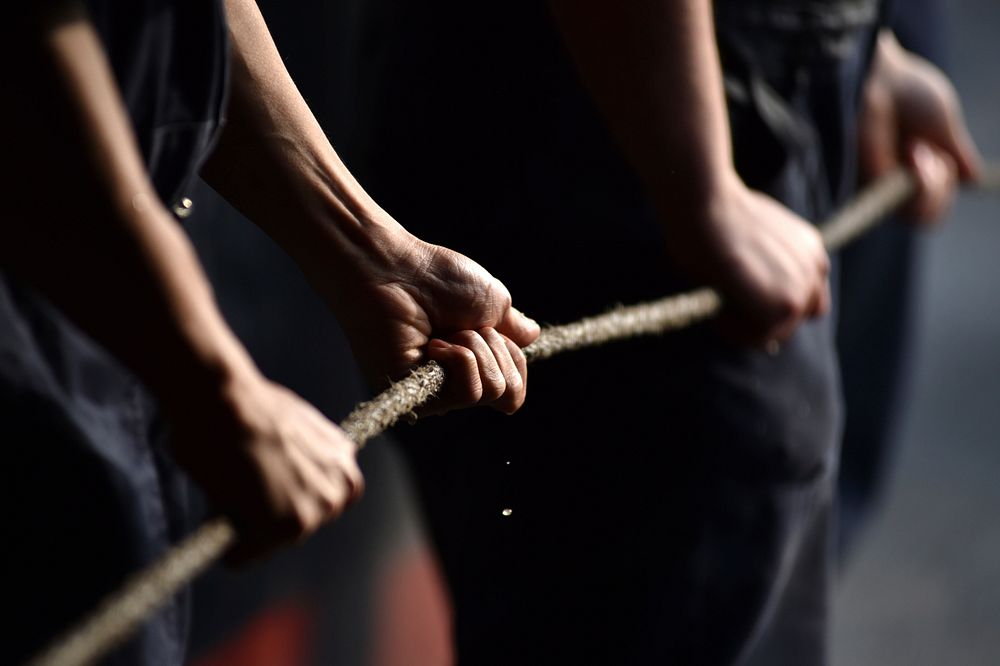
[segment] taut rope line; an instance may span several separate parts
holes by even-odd
[[[131,634],[147,618],[179,590],[219,559],[238,538],[231,521],[219,516],[205,523],[151,566],[133,575],[120,589],[105,599],[91,614],[30,661],[26,666],[79,666],[93,662]],[[609,312],[565,325],[545,327],[537,340],[523,350],[529,362],[545,359],[558,353],[638,336],[656,335],[686,327],[716,315],[723,304],[719,294],[709,287],[649,302],[614,308]],[[432,360],[372,399],[357,406],[339,426],[360,448],[434,396],[445,380],[444,370]],[[837,250],[880,222],[914,193],[917,184],[910,173],[899,169],[884,176],[856,196],[819,228],[828,251]],[[983,189],[1000,189],[1000,167],[990,167],[977,185]]]

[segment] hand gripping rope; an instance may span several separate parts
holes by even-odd
[[[29,662],[26,666],[77,666],[92,663],[130,635],[148,617],[177,592],[221,557],[238,538],[232,523],[223,516],[208,521],[152,565],[132,576],[120,589],[104,599],[94,611]],[[657,335],[686,327],[715,316],[722,307],[722,298],[714,289],[706,288],[631,306],[619,306],[606,313],[563,325],[545,327],[536,341],[523,350],[529,363],[563,352],[639,336]],[[358,405],[339,426],[360,448],[433,397],[445,382],[445,371],[433,360],[413,370],[409,376],[391,386],[371,400]],[[899,169],[884,176],[856,196],[819,228],[828,251],[836,251],[873,227],[913,195],[917,184],[910,173]],[[1000,190],[1000,166],[988,167],[976,187],[991,190]]]

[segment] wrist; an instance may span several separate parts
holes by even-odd
[[[253,423],[258,423],[269,406],[263,388],[268,381],[254,369],[237,369],[230,367],[217,367],[211,375],[203,377],[194,387],[176,400],[164,404],[165,413],[170,422],[172,434],[171,444],[178,461],[191,473],[204,482],[204,473],[225,472],[232,469],[234,448],[246,443],[246,433],[254,431]]]
[[[668,239],[682,239],[703,237],[707,234],[716,233],[718,225],[731,219],[730,210],[734,207],[734,203],[747,193],[747,188],[733,168],[719,169],[714,176],[699,183],[698,187],[688,188],[664,198],[658,205]]]
[[[351,308],[357,305],[364,307],[364,303],[357,303],[366,286],[394,282],[418,268],[423,244],[377,205],[366,206],[347,212],[338,204],[331,207],[326,215],[311,225],[310,240],[295,257],[299,266],[314,287],[339,317],[343,314],[343,308]]]
[[[131,271],[128,275],[133,288],[141,290],[141,296],[129,295],[135,304],[130,333],[122,340],[109,339],[109,346],[155,394],[169,416],[180,415],[199,403],[211,400],[234,381],[257,374],[256,367],[247,352],[225,321],[216,303],[212,289],[203,273],[194,249],[181,228],[150,191],[140,188],[133,193],[124,192],[119,196],[118,227],[125,229],[112,232],[106,244],[127,243],[128,254],[122,261]]]
[[[249,386],[264,379],[247,353],[235,338],[215,348],[196,350],[171,363],[153,388],[170,420],[183,418],[191,414],[222,408],[232,403],[231,397],[239,387]]]
[[[286,208],[273,220],[255,218],[282,246],[308,275],[330,276],[332,272],[350,272],[358,265],[391,265],[397,258],[401,248],[408,244],[412,236],[368,195],[331,150],[311,155],[306,162],[312,166],[297,168],[288,187],[293,193],[289,198],[290,209]]]

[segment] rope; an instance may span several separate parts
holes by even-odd
[[[122,588],[104,600],[90,615],[29,662],[25,666],[77,666],[92,663],[130,635],[145,620],[182,588],[220,558],[238,538],[230,520],[219,516],[207,522],[153,564],[128,579]],[[523,350],[529,363],[564,352],[639,336],[657,335],[689,326],[716,315],[723,304],[720,295],[709,287],[633,306],[619,306],[606,313],[564,325],[545,327],[536,341]],[[359,448],[433,397],[445,382],[444,368],[432,361],[413,370],[409,375],[369,401],[359,404],[340,425]],[[819,228],[828,251],[839,249],[880,222],[914,193],[916,185],[912,174],[899,169],[883,177],[857,195]],[[988,167],[979,187],[1000,190],[1000,167]]]

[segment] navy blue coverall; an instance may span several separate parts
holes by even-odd
[[[29,287],[9,275],[0,273],[0,437],[6,458],[0,472],[5,500],[3,590],[7,612],[1,639],[4,663],[21,663],[91,609],[130,574],[162,554],[186,529],[187,484],[164,447],[164,432],[154,400],[129,372]],[[227,47],[223,8],[216,0],[88,0],[86,5],[108,55],[154,185],[166,205],[174,205],[189,187],[220,123],[225,90]],[[105,661],[116,664],[176,665],[183,663],[187,618],[187,595],[180,595]]]

